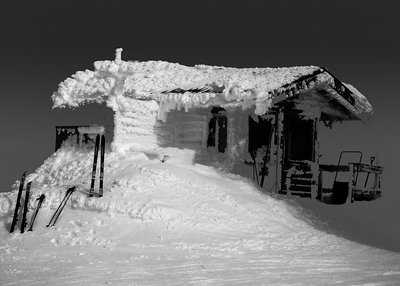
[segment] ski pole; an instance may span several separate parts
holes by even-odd
[[[28,230],[28,231],[32,231],[33,230],[33,226],[36,219],[37,214],[39,210],[41,207],[42,203],[45,198],[45,195],[43,194],[35,200],[39,201],[38,202],[34,213],[32,216],[30,226]]]
[[[56,223],[67,202],[71,195],[75,190],[75,187],[72,187],[68,189],[66,195],[64,199],[61,203],[59,207],[59,211],[55,213],[55,218],[51,226],[54,226]]]

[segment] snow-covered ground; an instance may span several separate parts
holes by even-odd
[[[106,153],[104,198],[88,198],[93,149],[65,146],[44,162],[38,170],[26,180],[33,180],[29,217],[39,194],[46,193],[46,199],[38,216],[33,232],[8,234],[17,195],[16,191],[0,194],[0,285],[186,285],[190,284],[237,285],[400,285],[400,254],[398,226],[394,225],[395,201],[382,199],[374,202],[353,204],[349,206],[329,206],[307,200],[297,200],[263,193],[249,180],[213,167],[192,163],[193,152],[189,150],[163,149],[148,152]],[[69,186],[77,187],[55,227],[45,228]],[[376,247],[385,247],[396,251],[385,250]]]

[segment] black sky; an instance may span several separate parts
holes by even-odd
[[[378,151],[383,162],[389,167],[388,172],[392,178],[398,177],[400,173],[394,164],[400,160],[400,146],[399,84],[400,44],[399,33],[400,21],[398,16],[399,6],[395,1],[171,1],[16,1],[5,0],[0,3],[0,65],[1,93],[0,190],[9,190],[9,186],[19,177],[23,170],[33,171],[52,153],[54,146],[54,125],[59,124],[85,124],[87,119],[81,114],[72,116],[60,111],[52,111],[50,96],[60,82],[78,70],[93,69],[93,61],[114,58],[115,47],[124,47],[123,59],[136,60],[160,59],[190,65],[202,63],[206,64],[242,67],[268,67],[303,65],[313,65],[326,66],[337,76],[345,82],[350,82],[366,95],[375,108],[375,119],[368,125],[354,123],[344,124],[336,129],[335,134],[326,131],[324,141],[338,149],[350,147],[359,148],[373,156]]]

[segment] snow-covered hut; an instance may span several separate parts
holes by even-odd
[[[282,68],[231,68],[202,65],[192,67],[161,61],[122,61],[121,56],[122,49],[117,49],[115,60],[98,61],[93,64],[96,69],[77,72],[60,84],[58,90],[52,97],[55,108],[76,107],[89,103],[106,103],[114,112],[114,135],[111,146],[113,151],[120,152],[128,150],[148,151],[165,149],[167,154],[168,147],[192,149],[195,162],[218,164],[235,172],[249,177],[253,176],[266,189],[273,189],[277,192],[320,199],[323,195],[319,174],[323,171],[320,166],[317,140],[318,126],[322,123],[329,126],[335,121],[356,120],[366,120],[374,111],[367,99],[351,85],[341,82],[325,68],[309,66]],[[378,185],[374,184],[373,191],[376,196]]]

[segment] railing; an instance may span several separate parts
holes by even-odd
[[[319,165],[318,194],[318,198],[323,202],[337,204],[348,202],[349,196],[351,202],[356,201],[369,200],[378,199],[381,195],[381,176],[383,172],[383,167],[369,164],[356,163],[352,162],[345,165],[327,165],[323,164]],[[324,173],[348,173],[346,182],[340,182],[344,188],[323,188]],[[364,183],[363,185],[360,179],[366,174]],[[343,198],[344,201],[335,201],[335,198]],[[335,195],[335,191],[340,192]]]

